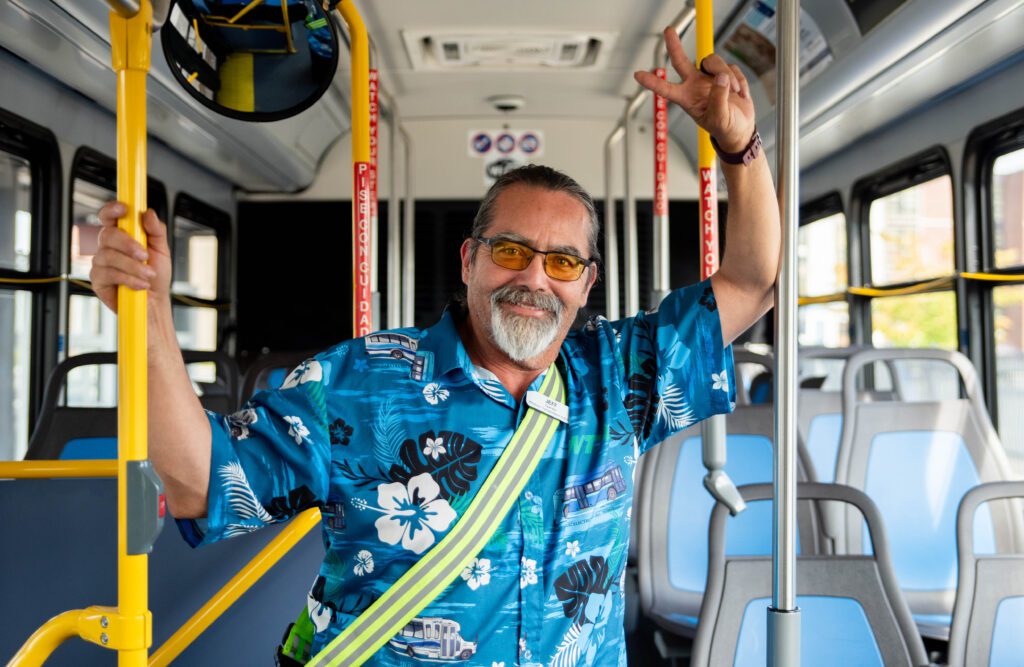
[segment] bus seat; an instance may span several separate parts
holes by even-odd
[[[1010,466],[983,402],[978,378],[970,361],[958,352],[922,349],[862,350],[848,360],[843,377],[843,422],[835,481],[863,490],[878,507],[889,531],[893,565],[899,582],[922,633],[929,638],[947,639],[957,580],[955,508],[968,490],[980,483],[1010,479]],[[957,370],[965,398],[908,402],[904,401],[867,402],[856,390],[857,372],[866,365],[879,361],[922,360],[947,363]],[[1024,538],[1021,516],[1013,516],[1000,507],[986,508],[974,527],[977,548],[983,551],[1007,550]],[[835,539],[837,553],[860,554],[871,547],[858,519],[833,507],[824,511],[826,531]]]
[[[242,381],[241,399],[247,401],[256,391],[279,387],[284,381],[290,371],[304,361],[313,357],[320,350],[307,350],[305,351],[289,351],[267,352],[255,358],[251,363],[246,366]]]
[[[797,489],[798,499],[841,502],[854,506],[866,522],[876,545],[875,554],[862,556],[806,555],[798,557],[796,568],[797,606],[801,609],[800,648],[802,665],[857,665],[861,667],[917,667],[928,663],[925,650],[893,572],[881,516],[869,498],[855,489],[832,484],[800,483]],[[766,664],[767,633],[766,610],[771,603],[773,579],[771,549],[756,555],[741,556],[727,555],[727,532],[735,531],[740,517],[730,517],[727,509],[719,503],[712,512],[709,529],[710,558],[705,599],[691,657],[691,667],[760,667]],[[771,506],[772,487],[769,483],[739,487],[749,507]]]
[[[973,665],[1007,666],[1020,664],[1024,653],[1024,552],[991,554],[978,554],[974,524],[978,517],[977,510],[983,504],[994,500],[1013,499],[1011,506],[1018,515],[1020,511],[1019,499],[1024,498],[1024,481],[986,483],[975,487],[964,496],[957,513],[958,588],[953,613],[948,655],[949,667],[967,667]]]
[[[641,611],[662,628],[676,635],[693,636],[703,596],[707,570],[707,521],[715,501],[704,487],[700,425],[695,425],[663,442],[645,455],[652,458],[645,466],[646,473],[638,498],[642,506],[637,529],[637,558]],[[771,406],[739,406],[727,418],[727,459],[725,470],[735,484],[771,482],[773,467],[773,412]],[[739,516],[728,546],[730,554],[760,553],[771,545],[769,508],[762,506],[748,509]],[[812,511],[805,505],[799,508],[798,538],[804,551],[814,552],[817,532]]]
[[[773,357],[769,354],[762,354],[744,347],[736,347],[733,351],[733,357],[736,379],[736,405],[764,404],[772,402],[772,387],[771,380],[774,366]],[[764,393],[764,385],[767,379],[767,397]],[[759,400],[755,400],[755,391],[757,395]]]
[[[117,603],[117,483],[115,478],[68,479],[8,480],[0,482],[0,507],[11,546],[31,537],[32,544],[0,550],[0,568],[3,593],[0,597],[0,618],[4,619],[4,632],[0,633],[0,654],[6,658],[15,654],[23,642],[48,619],[65,610]],[[324,554],[321,530],[314,528],[211,626],[183,651],[173,664],[206,667],[273,664],[273,656],[285,628],[304,604]],[[187,546],[169,515],[149,557],[149,607],[152,613],[152,653],[285,527],[278,523],[256,532],[195,549]],[[45,664],[85,666],[118,664],[115,652],[76,638],[61,645]]]
[[[69,372],[79,367],[117,364],[117,353],[100,352],[83,354],[67,358],[56,367],[48,379],[39,415],[27,449],[26,459],[98,459],[117,458],[117,407],[80,407],[60,405],[61,396],[65,390]],[[234,361],[222,353],[185,350],[182,354],[187,365],[213,363],[215,368],[213,382],[194,382],[203,408],[221,413],[232,413],[238,406],[238,371]]]
[[[807,468],[808,477],[811,481],[834,482],[835,468],[839,448],[843,420],[841,386],[842,374],[846,362],[853,354],[868,348],[859,346],[844,348],[805,348],[800,350],[801,379],[798,397],[798,432],[804,444],[809,461]],[[862,401],[898,400],[898,375],[892,366],[884,364],[885,368],[877,368],[876,373],[883,373],[892,390],[870,390],[860,387]]]

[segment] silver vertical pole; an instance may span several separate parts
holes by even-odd
[[[777,169],[780,216],[782,224],[782,253],[775,293],[775,409],[774,432],[775,444],[773,499],[773,598],[768,613],[769,640],[767,662],[770,667],[798,667],[800,663],[800,616],[796,603],[795,574],[797,421],[797,325],[796,260],[799,194],[799,0],[780,0],[777,6]]]
[[[623,180],[624,202],[625,304],[625,313],[628,318],[633,316],[640,310],[639,293],[637,221],[636,216],[636,204],[630,182],[630,137],[633,126],[632,115],[643,104],[644,96],[636,96],[626,110],[622,123],[624,131],[623,138]]]
[[[623,131],[622,126],[618,126],[606,140],[604,150],[604,220],[605,242],[604,254],[605,270],[606,316],[609,320],[614,321],[620,319],[619,286],[617,223],[615,209],[615,201],[613,185],[613,174],[612,153],[614,144],[621,138]]]
[[[413,150],[411,138],[405,130],[400,128],[401,135],[404,141],[405,159],[405,183],[404,222],[402,232],[402,327],[414,327],[415,309],[415,198],[413,186]]]
[[[401,241],[400,202],[398,195],[398,180],[399,176],[398,163],[398,147],[399,141],[398,128],[399,122],[397,110],[391,97],[385,97],[382,92],[381,98],[387,100],[389,149],[389,182],[387,228],[388,232],[387,273],[387,313],[386,324],[387,328],[396,328],[400,326],[401,312]]]

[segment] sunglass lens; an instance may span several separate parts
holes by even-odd
[[[570,281],[577,280],[580,276],[584,267],[583,261],[579,258],[572,255],[554,253],[547,255],[545,264],[548,275],[557,280]]]
[[[530,250],[523,245],[507,241],[498,241],[493,243],[491,249],[493,262],[503,267],[515,270],[524,270],[529,264],[533,254]]]

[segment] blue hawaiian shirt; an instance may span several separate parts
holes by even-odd
[[[213,441],[206,543],[255,530],[315,505],[321,506],[325,558],[306,600],[316,630],[313,651],[317,653],[447,533],[486,478],[526,412],[492,374],[471,364],[449,312],[433,327],[381,332],[340,344],[295,368],[279,389],[257,393],[240,412],[225,417],[210,413]],[[377,666],[421,665],[421,660],[485,666],[624,666],[623,594],[635,469],[638,455],[670,435],[710,415],[731,410],[734,396],[731,348],[723,348],[719,317],[709,280],[671,293],[655,311],[612,323],[599,316],[566,337],[557,362],[566,380],[570,423],[561,424],[518,502],[471,566],[366,664]]]

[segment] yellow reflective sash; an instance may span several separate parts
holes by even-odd
[[[363,664],[421,611],[437,598],[449,584],[460,576],[491,538],[526,485],[558,427],[557,419],[530,406],[508,445],[463,515],[445,537],[429,551],[323,650],[308,662],[306,666],[325,667],[356,667]],[[561,404],[566,404],[564,381],[553,363],[539,389],[542,395]]]

